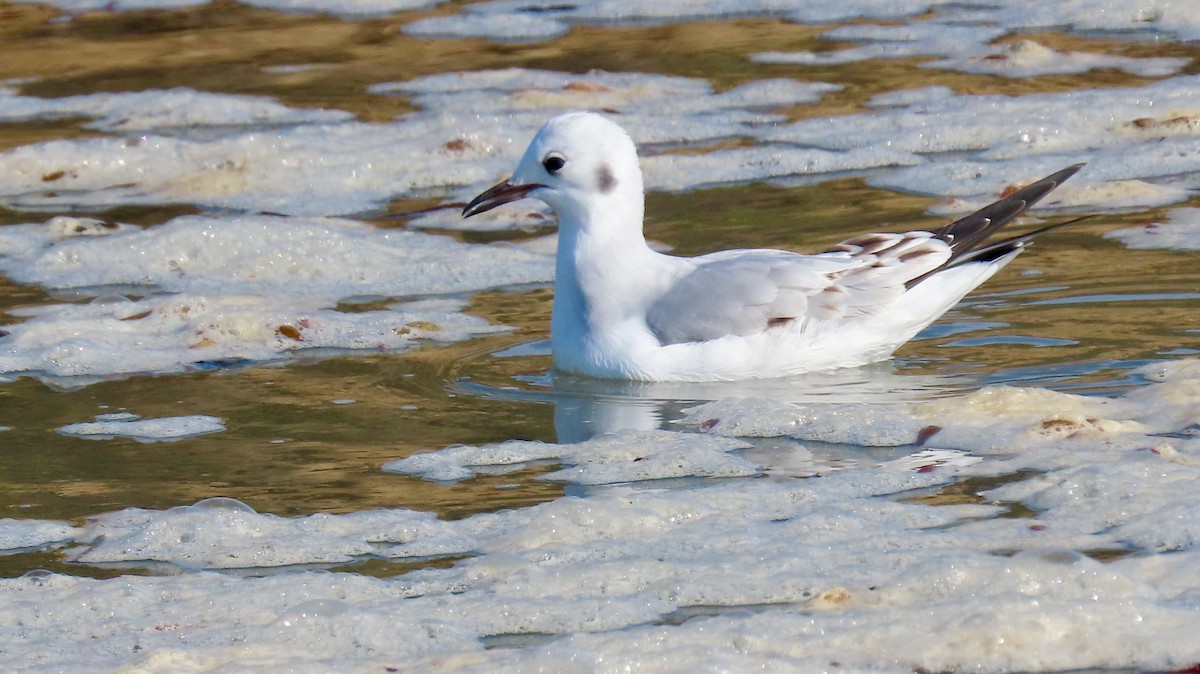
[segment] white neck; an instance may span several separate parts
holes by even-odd
[[[662,283],[667,258],[649,249],[642,233],[643,204],[640,198],[601,199],[586,209],[556,207],[560,220],[552,326],[552,340],[556,345],[580,347],[587,337],[599,338],[634,315],[640,315],[655,295],[655,288]]]

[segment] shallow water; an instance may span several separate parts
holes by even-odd
[[[511,334],[395,355],[325,354],[290,364],[222,368],[196,374],[134,377],[63,392],[26,378],[3,386],[4,453],[0,457],[10,496],[10,516],[71,520],[131,505],[162,508],[220,494],[253,503],[257,510],[289,515],[383,507],[431,507],[451,517],[558,497],[560,489],[527,480],[482,480],[477,483],[442,486],[379,473],[381,462],[456,443],[479,444],[515,438],[555,441],[553,398],[546,390],[549,290],[485,293],[472,300],[473,313],[519,329]],[[1146,214],[1077,225],[1074,231],[1050,235],[896,356],[897,375],[953,375],[941,384],[948,392],[989,383],[1039,384],[1066,390],[1117,392],[1131,386],[1127,370],[1198,344],[1189,330],[1200,305],[1200,269],[1179,263],[1184,254],[1166,251],[1129,251],[1095,236],[1115,223],[1144,221]],[[771,245],[813,250],[837,240],[837,232],[783,231],[731,219],[719,208],[674,211],[652,202],[651,236],[690,253],[704,250],[700,243],[672,237],[685,221],[716,249],[751,239]],[[203,413],[228,420],[228,432],[163,445],[120,439],[104,442],[61,436],[56,428],[115,410],[131,410],[146,418]],[[720,203],[733,210],[761,211],[769,224],[786,208],[775,201],[810,203],[824,187],[789,189],[752,187],[722,190]],[[15,307],[42,300],[37,288],[11,285]],[[870,201],[874,191],[860,186],[837,190],[837,199]],[[805,399],[812,381],[781,386],[783,399]],[[497,358],[494,354],[523,344],[536,355]],[[887,219],[899,228],[927,223],[928,218]],[[1101,269],[1089,257],[1120,252]],[[505,387],[529,391],[534,395],[503,394]],[[870,221],[865,212],[845,221]],[[479,383],[487,395],[463,382]],[[1176,290],[1163,292],[1164,278]],[[663,201],[685,201],[684,194]]]
[[[1130,249],[1104,232],[1167,220],[1172,209],[1200,204],[1191,196],[1167,206],[1065,209],[1069,213],[1100,211],[1095,217],[1044,236],[1019,259],[899,352],[893,362],[851,372],[725,387],[656,387],[609,384],[550,375],[547,347],[551,293],[545,282],[459,293],[469,314],[514,330],[447,343],[424,341],[407,352],[312,348],[277,362],[220,361],[187,368],[195,371],[92,378],[18,378],[0,385],[0,463],[5,489],[0,517],[82,523],[86,518],[131,507],[164,510],[218,496],[238,499],[259,512],[289,517],[400,508],[433,512],[447,521],[553,501],[563,496],[604,497],[604,488],[537,479],[559,469],[559,460],[530,461],[515,472],[491,471],[453,484],[380,470],[384,464],[422,451],[509,441],[580,442],[606,430],[670,428],[696,403],[731,398],[863,404],[923,401],[966,393],[996,383],[1100,396],[1124,394],[1146,386],[1142,365],[1200,354],[1200,270],[1191,251]],[[926,58],[913,56],[807,67],[751,63],[749,55],[764,51],[829,50],[838,44],[817,37],[829,28],[776,18],[739,18],[630,26],[576,25],[565,38],[528,44],[497,44],[471,39],[426,40],[404,35],[403,27],[417,17],[450,15],[461,5],[355,20],[218,3],[194,8],[61,14],[43,5],[0,6],[0,76],[24,96],[45,98],[184,87],[210,92],[273,97],[288,107],[350,111],[361,122],[381,124],[417,108],[409,96],[369,94],[366,87],[439,73],[507,67],[652,73],[707,79],[720,91],[768,77],[795,77],[844,85],[818,102],[772,108],[790,121],[864,112],[864,102],[884,92],[939,85],[961,94],[1047,94],[1093,88],[1142,86],[1157,80],[1111,69],[1010,79],[919,67]],[[872,187],[862,171],[819,176],[648,195],[647,237],[685,255],[732,247],[824,248],[862,230],[926,228],[946,219],[926,212],[946,200]],[[770,481],[901,459],[914,449],[784,439],[758,438],[737,454],[767,467]],[[238,210],[198,200],[139,197],[106,205],[0,207],[0,224],[42,223],[59,214],[83,215],[150,228],[187,214],[227,215]],[[208,414],[223,420],[226,431],[168,442],[71,437],[57,429],[121,410],[147,418]],[[1083,33],[1026,31],[1005,40],[1032,37],[1051,48],[1141,57],[1200,57],[1196,42]],[[178,573],[187,566],[71,562],[62,548],[41,546],[0,557],[0,575],[12,579],[39,568],[85,577]],[[104,137],[85,116],[0,122],[0,152],[50,141]],[[0,278],[0,321],[15,325],[29,319],[21,310],[56,303],[87,303],[113,288],[53,289]],[[1032,479],[1043,471],[1023,470],[927,487],[912,485],[903,502],[945,506],[981,503],[977,493]],[[401,577],[415,569],[452,567],[462,553],[402,559],[359,554],[354,560],[295,568],[333,568],[376,577]],[[454,195],[416,189],[350,215],[380,228],[404,228],[406,217]],[[470,232],[430,230],[466,243],[529,242],[550,230]],[[541,644],[536,628],[480,635],[482,647],[508,649]],[[670,627],[726,612],[700,602],[683,606],[650,623]],[[717,480],[695,473],[642,485],[687,493]],[[382,308],[402,297],[342,297],[343,314]],[[1104,563],[1147,550],[1131,546],[1078,550]],[[1009,509],[1008,517],[1029,517],[1035,510],[1019,500],[988,499]],[[752,597],[737,609],[769,619]],[[135,289],[115,289],[135,300],[154,290]],[[1192,60],[1176,77],[1200,72],[1200,60]]]

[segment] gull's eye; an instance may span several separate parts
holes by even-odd
[[[558,173],[565,165],[566,161],[564,157],[557,153],[549,153],[544,159],[542,163],[547,172],[554,174]]]

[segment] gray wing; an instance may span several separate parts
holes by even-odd
[[[905,292],[905,283],[942,265],[952,254],[948,245],[928,231],[890,234],[868,234],[844,242],[832,251],[813,256],[775,250],[735,250],[695,258],[696,267],[670,287],[647,311],[647,324],[663,345],[705,341],[733,335],[748,336],[794,321],[825,321],[871,315]]]

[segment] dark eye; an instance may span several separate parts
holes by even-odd
[[[563,168],[566,162],[565,158],[556,153],[551,153],[544,158],[543,165],[547,172],[551,174],[555,174]]]

